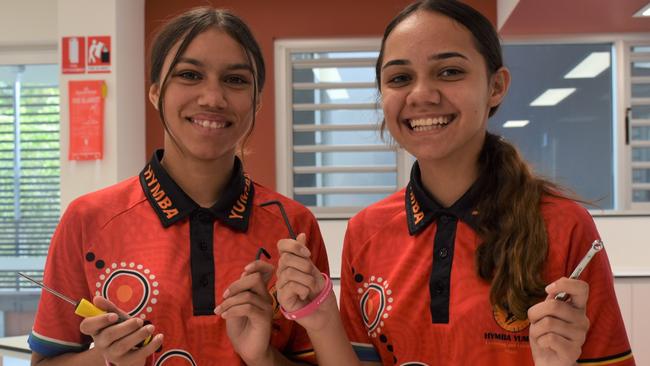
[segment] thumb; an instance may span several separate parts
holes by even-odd
[[[306,235],[305,233],[301,233],[296,237],[296,241],[301,244],[304,245],[306,245]]]
[[[121,316],[123,317],[127,317],[128,319],[128,315],[107,299],[101,296],[95,296],[93,299],[93,304],[99,308],[107,312],[111,312],[116,313]]]

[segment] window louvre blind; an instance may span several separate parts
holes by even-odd
[[[10,75],[10,69],[19,71],[13,73],[16,78],[0,78],[0,258],[4,261],[0,273],[0,290],[16,290],[20,288],[33,288],[27,282],[17,279],[16,274],[17,269],[32,274],[38,278],[42,276],[42,269],[38,265],[47,254],[50,240],[60,216],[59,99],[59,89],[57,84],[40,82],[36,80],[43,70],[38,70],[42,65],[34,66],[0,67],[0,71]],[[37,69],[30,75],[30,68]]]
[[[626,117],[629,123],[629,128],[631,155],[631,160],[630,164],[632,180],[631,185],[632,208],[650,208],[650,44],[631,44],[628,49],[629,61],[628,75],[629,85],[629,107]]]
[[[394,192],[404,184],[401,178],[404,166],[402,162],[404,153],[380,138],[379,123],[383,119],[375,84],[374,68],[379,46],[377,41],[341,42],[313,41],[306,44],[294,41],[276,41],[276,65],[281,65],[277,75],[278,85],[277,122],[286,126],[278,128],[278,190],[306,205],[320,217],[348,217],[360,209]]]

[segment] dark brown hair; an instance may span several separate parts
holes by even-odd
[[[527,309],[545,296],[543,271],[548,249],[548,239],[540,207],[542,196],[547,195],[558,196],[562,193],[558,186],[535,175],[513,145],[493,134],[486,133],[485,141],[479,156],[478,201],[478,234],[482,241],[476,253],[476,263],[478,275],[491,283],[490,301],[513,314],[520,319],[527,319]],[[473,37],[476,48],[484,58],[489,77],[503,66],[502,50],[498,36],[490,21],[473,8],[456,0],[422,0],[409,5],[390,22],[385,30],[376,67],[377,87],[381,92],[381,70],[386,40],[397,25],[418,11],[432,11],[451,18],[469,30]],[[496,112],[498,105],[491,108],[489,112],[490,117]],[[382,134],[385,129],[385,120],[381,125]]]
[[[151,69],[150,74],[150,84],[160,83],[160,95],[158,101],[158,110],[163,126],[174,142],[178,145],[167,125],[164,114],[163,103],[170,72],[177,64],[188,46],[196,36],[209,29],[215,28],[226,33],[242,46],[251,65],[254,77],[252,106],[253,110],[258,106],[259,95],[263,89],[265,81],[265,64],[261,50],[251,31],[241,18],[226,10],[209,7],[198,7],[187,11],[167,21],[155,36],[150,54]],[[170,64],[169,70],[160,81],[164,60],[178,42],[179,46]],[[255,113],[253,113],[253,121],[241,147],[242,155],[244,142],[249,138],[255,124]]]

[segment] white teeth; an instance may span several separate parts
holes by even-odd
[[[424,131],[429,130],[433,128],[440,128],[448,124],[451,120],[451,115],[443,116],[432,118],[413,119],[409,121],[411,128],[417,131]]]
[[[208,120],[203,120],[191,119],[192,123],[196,124],[205,128],[213,129],[217,129],[226,127],[227,126],[227,122],[219,122]]]

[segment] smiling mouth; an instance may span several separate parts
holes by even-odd
[[[455,114],[448,114],[450,115],[439,116],[431,118],[425,118],[411,119],[405,121],[413,131],[420,132],[428,131],[436,129],[442,129],[452,123],[456,116]]]
[[[195,125],[208,129],[215,130],[224,128],[228,127],[233,123],[226,121],[219,121],[203,119],[186,118],[189,122]]]

